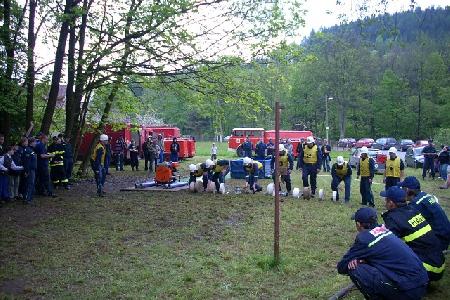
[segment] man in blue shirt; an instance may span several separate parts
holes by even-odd
[[[415,176],[407,176],[404,181],[397,184],[404,189],[407,195],[407,199],[410,205],[412,206],[420,212],[431,226],[431,227],[440,241],[442,250],[447,250],[450,240],[450,222],[445,212],[439,204],[436,196],[421,191],[420,183]]]
[[[377,212],[372,208],[368,207],[364,207],[357,210],[353,217],[358,233],[352,246],[337,265],[337,269],[340,274],[349,275],[356,286],[367,299],[420,299],[425,295],[428,282],[428,275],[417,255],[400,239],[396,236],[383,225],[377,225]]]
[[[256,145],[255,149],[256,155],[258,160],[263,160],[265,159],[267,146],[266,145],[261,138]]]
[[[253,146],[249,138],[247,137],[244,143],[242,144],[242,148],[244,152],[244,157],[247,157],[252,158],[252,154]]]
[[[434,141],[430,140],[429,139],[429,144],[423,148],[422,153],[423,157],[424,155],[424,160],[422,174],[423,180],[425,180],[427,172],[430,168],[431,175],[433,180],[435,179],[435,175],[434,160],[437,156],[437,152],[432,142]]]

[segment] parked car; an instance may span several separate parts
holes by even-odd
[[[406,151],[405,158],[405,162],[406,166],[416,168],[420,168],[423,166],[424,160],[424,156],[422,155],[422,151],[424,148],[424,146],[420,147],[409,147]]]
[[[357,141],[353,138],[341,138],[343,139],[339,139],[338,143],[338,147],[345,148],[353,148],[355,146],[356,142]]]
[[[374,142],[374,140],[370,138],[362,138],[358,140],[355,145],[356,148],[360,148],[364,146],[368,148],[371,148]]]
[[[415,147],[419,147],[426,146],[429,144],[428,141],[429,140],[417,140],[415,143]]]
[[[375,162],[375,172],[378,174],[383,174],[385,169],[385,165],[387,157],[385,153],[384,155],[380,150],[374,149],[369,149],[369,157],[373,158]],[[351,167],[356,168],[359,162],[360,157],[361,153],[361,148],[356,148],[352,153],[349,160],[349,163]]]
[[[372,148],[383,150],[387,150],[391,147],[397,147],[398,145],[397,141],[395,138],[389,137],[383,137],[385,138],[380,138],[375,141],[375,143],[373,143]]]
[[[399,147],[400,151],[404,152],[407,151],[408,148],[414,146],[414,142],[410,139],[402,139],[401,141],[400,139]]]
[[[225,136],[223,139],[224,142],[228,142],[231,136],[227,135],[229,136]]]

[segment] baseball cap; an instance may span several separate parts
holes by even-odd
[[[401,182],[396,185],[399,187],[403,187],[416,190],[420,190],[420,183],[418,179],[416,177],[412,176],[408,176]]]
[[[406,202],[406,192],[399,187],[397,186],[393,186],[385,190],[380,192],[380,196],[387,198],[391,200],[396,203],[401,203]]]
[[[357,221],[361,223],[376,223],[377,221],[377,213],[375,209],[368,207],[363,207],[359,209],[352,215],[351,219]]]
[[[344,164],[344,158],[342,156],[338,156],[337,159],[337,163],[340,167],[341,166]]]

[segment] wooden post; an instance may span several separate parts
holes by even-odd
[[[278,265],[280,261],[279,239],[280,233],[280,177],[279,162],[280,158],[279,154],[280,122],[280,103],[277,101],[275,104],[275,149],[274,153],[275,157],[275,170],[274,168],[275,176],[275,194],[274,201],[275,199],[274,230],[274,260],[276,265]]]

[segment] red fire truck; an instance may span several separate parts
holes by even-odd
[[[180,146],[179,159],[194,157],[196,153],[195,140],[191,137],[182,137],[179,128],[166,125],[144,126],[134,126],[130,124],[126,124],[122,126],[118,125],[106,125],[104,133],[111,137],[111,145],[113,149],[117,139],[121,136],[128,146],[132,139],[135,141],[139,148],[139,152],[141,157],[143,156],[143,152],[142,145],[149,136],[157,137],[158,133],[163,136],[164,150],[164,154],[166,158],[170,156],[170,146],[175,136]],[[83,136],[79,151],[78,158],[84,157],[87,153],[90,144],[94,136],[93,132],[86,132]],[[129,153],[127,150],[127,158],[129,158]]]
[[[244,154],[242,149],[242,145],[248,136],[254,147],[262,137],[264,143],[268,143],[270,138],[275,144],[275,130],[265,130],[262,128],[234,128],[228,142],[228,151],[235,151],[239,157],[243,157]],[[285,139],[290,139],[293,145],[294,152],[295,158],[297,155],[296,148],[301,139],[305,139],[309,136],[313,136],[313,132],[309,131],[280,130],[280,138]]]

